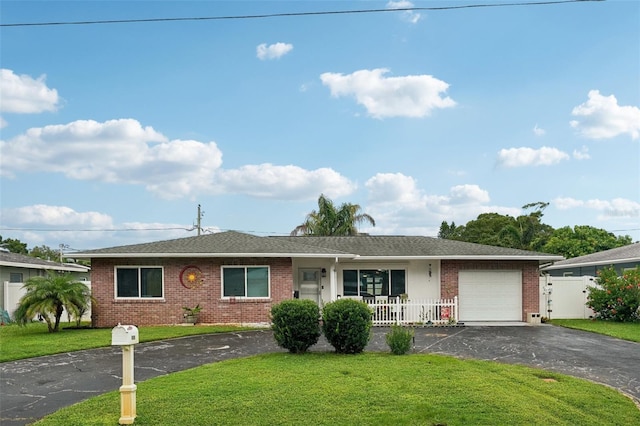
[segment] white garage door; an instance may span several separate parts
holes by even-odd
[[[461,321],[522,321],[522,272],[518,270],[494,271],[470,271],[459,271],[459,308]]]

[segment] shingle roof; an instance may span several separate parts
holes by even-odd
[[[283,237],[267,237],[280,240],[300,242],[309,245],[353,253],[361,257],[427,257],[450,258],[489,258],[516,257],[536,259],[541,258],[550,258],[561,259],[562,257],[544,253],[500,247],[422,236],[381,236],[359,235],[354,236],[317,237],[311,236]]]
[[[640,243],[636,243],[624,246],[591,254],[560,261],[554,263],[554,265],[542,269],[545,270],[560,269],[570,267],[576,267],[592,265],[607,265],[630,262],[640,262]]]
[[[367,257],[391,257],[406,258],[413,257],[494,259],[498,258],[542,260],[547,261],[558,260],[562,257],[548,254],[427,237],[413,236],[367,236],[323,237],[260,237],[233,231],[163,241],[92,250],[73,255],[77,257],[174,257],[196,256],[217,257],[245,257],[249,256],[268,257],[340,257],[344,258]]]
[[[167,257],[190,256],[205,256],[210,257],[229,256],[240,257],[244,256],[277,257],[297,255],[298,256],[349,256],[344,251],[325,249],[313,246],[298,244],[293,241],[281,241],[265,237],[260,237],[234,231],[228,231],[219,233],[162,241],[92,250],[74,254],[75,257],[121,257],[125,255],[133,257],[147,257],[152,256]]]
[[[0,266],[9,266],[27,268],[63,271],[84,272],[88,270],[88,267],[81,265],[75,265],[44,260],[30,256],[8,252],[0,252]]]

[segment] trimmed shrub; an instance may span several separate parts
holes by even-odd
[[[292,299],[294,300],[287,300],[273,306],[271,310],[272,326],[274,337],[278,345],[292,353],[304,353],[312,346],[318,342],[321,333],[319,321],[320,317],[319,308],[317,304],[310,300]]]
[[[396,355],[402,355],[407,354],[411,350],[414,334],[414,330],[409,328],[403,327],[399,325],[392,325],[390,332],[385,335],[386,341],[392,353]]]
[[[589,293],[587,302],[587,306],[593,309],[597,318],[622,322],[630,322],[640,320],[640,266],[633,270],[624,271],[622,276],[618,276],[616,271],[612,266],[598,271],[597,283],[599,287],[589,287]]]
[[[371,331],[372,323],[371,310],[367,304],[363,302],[350,299],[341,299],[326,304],[323,309],[323,331],[325,336],[328,341],[335,349],[337,353],[353,354],[362,352],[367,345],[371,337]]]

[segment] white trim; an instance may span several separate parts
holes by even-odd
[[[184,258],[186,257],[191,258],[195,257],[200,258],[227,258],[231,257],[250,258],[316,258],[321,258],[330,259],[338,257],[343,258],[354,258],[358,256],[350,254],[332,254],[320,253],[316,254],[298,253],[253,253],[249,252],[235,253],[201,253],[197,252],[193,253],[171,253],[163,252],[161,253],[86,253],[74,254],[74,257],[83,258]]]
[[[352,254],[302,253],[253,253],[249,252],[235,253],[167,253],[84,253],[79,255],[74,254],[75,257],[84,258],[182,258],[187,257],[191,258],[195,257],[202,258],[226,258],[230,257],[251,258],[257,257],[268,258],[282,258],[286,257],[297,258],[320,258],[329,259],[333,258],[350,259],[354,261],[386,261],[433,260],[513,260],[540,261],[555,261],[564,260],[564,256],[551,255],[547,256],[525,255],[443,255],[405,256],[364,256]]]
[[[13,267],[33,269],[52,270],[58,271],[81,272],[87,272],[91,268],[84,266],[74,266],[62,264],[55,264],[47,265],[35,263],[29,263],[6,261],[0,261],[0,266]]]
[[[587,262],[575,263],[555,264],[551,266],[545,267],[544,270],[550,270],[563,269],[576,268],[588,266],[606,266],[618,264],[623,263],[634,263],[632,262],[640,263],[640,258],[635,258],[619,259],[607,260],[591,261]]]
[[[553,255],[546,256],[524,255],[430,255],[428,256],[356,256],[356,260],[374,260],[378,261],[383,260],[462,260],[517,260],[540,261],[554,261],[564,260],[565,257]]]

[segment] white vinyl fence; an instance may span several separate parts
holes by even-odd
[[[540,278],[539,286],[540,298],[540,314],[544,317],[552,319],[587,319],[594,316],[594,312],[586,306],[588,294],[588,287],[595,286],[595,282],[594,277],[589,276],[569,277],[561,277],[545,276]]]
[[[25,290],[23,288],[24,283],[14,283],[6,281],[3,284],[4,305],[3,309],[8,312],[13,321],[13,314],[17,308],[21,297],[25,294]],[[91,311],[89,308],[82,318],[83,321],[91,321]],[[69,319],[65,309],[61,318],[61,321],[68,321]],[[80,281],[84,284],[91,290],[91,281]]]
[[[395,324],[402,325],[435,325],[454,324],[459,321],[458,300],[457,296],[451,299],[436,299],[414,300],[397,298],[388,300],[386,297],[383,299],[363,299],[372,309],[373,326],[387,326]]]

